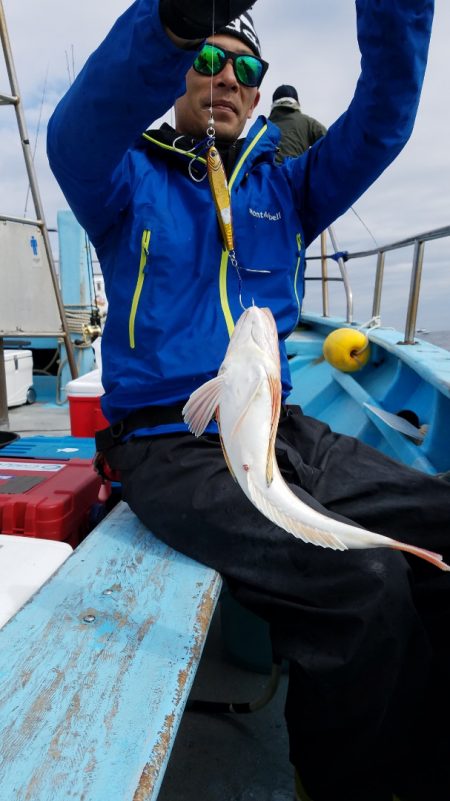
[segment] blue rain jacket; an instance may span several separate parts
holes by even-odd
[[[51,167],[75,215],[92,240],[101,263],[109,305],[102,347],[104,396],[103,411],[112,424],[124,418],[130,411],[148,405],[169,405],[185,401],[193,390],[217,373],[235,323],[241,312],[238,276],[223,247],[208,181],[194,182],[187,171],[188,158],[158,144],[136,145],[140,133],[165,113],[185,90],[184,78],[196,54],[176,47],[167,37],[160,23],[157,0],[137,0],[119,19],[56,108],[48,127],[48,153]],[[279,130],[260,116],[251,128],[229,181],[231,193],[237,259],[242,272],[242,302],[270,307],[276,317],[280,338],[284,397],[290,392],[289,370],[283,342],[298,323],[304,288],[304,249],[366,190],[397,155],[411,135],[423,81],[434,6],[432,0],[356,0],[358,36],[362,57],[360,77],[350,107],[308,152],[279,166],[273,163]]]

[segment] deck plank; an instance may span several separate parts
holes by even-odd
[[[89,536],[32,599],[0,631],[0,768],[2,797],[22,801],[52,801],[56,798],[92,801],[149,801],[156,799],[175,734],[192,683],[222,582],[217,573],[173,551],[155,538],[122,502]]]

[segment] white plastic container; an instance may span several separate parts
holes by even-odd
[[[0,629],[50,577],[68,557],[72,551],[71,546],[64,542],[0,534]]]
[[[32,351],[23,349],[15,350],[4,349],[4,354],[7,396],[7,403],[8,407],[12,407],[22,405],[28,402],[34,402],[36,396],[33,387],[33,362]]]
[[[66,392],[69,403],[71,434],[76,437],[94,437],[96,430],[108,427],[108,422],[104,417],[101,410],[100,399],[104,392],[98,368],[68,382],[66,386]]]

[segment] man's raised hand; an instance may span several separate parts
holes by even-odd
[[[256,0],[160,0],[160,14],[163,24],[173,33],[182,39],[200,40],[205,38],[213,33],[213,6],[214,8],[214,27],[216,31],[238,17],[252,6]]]

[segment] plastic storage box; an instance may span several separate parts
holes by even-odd
[[[4,354],[7,396],[7,403],[8,407],[12,407],[22,405],[28,402],[34,402],[36,396],[33,387],[33,359],[31,350],[19,349],[20,350],[5,349]]]
[[[0,454],[0,459],[7,457],[44,460],[49,459],[60,461],[65,461],[73,459],[93,459],[95,455],[95,441],[93,437],[53,436],[36,435],[29,437],[18,437],[1,447]]]
[[[96,369],[67,383],[66,390],[69,406],[71,433],[73,437],[93,437],[96,431],[109,425],[101,410],[100,399],[104,392],[100,377],[100,371]]]
[[[69,461],[64,461],[3,458],[0,450],[0,533],[10,535],[32,537],[67,542],[74,548],[91,529],[92,511],[97,504],[101,480],[94,469],[91,460],[74,459]]]
[[[72,552],[71,546],[66,543],[46,540],[0,534],[0,629],[47,580],[67,558]]]

